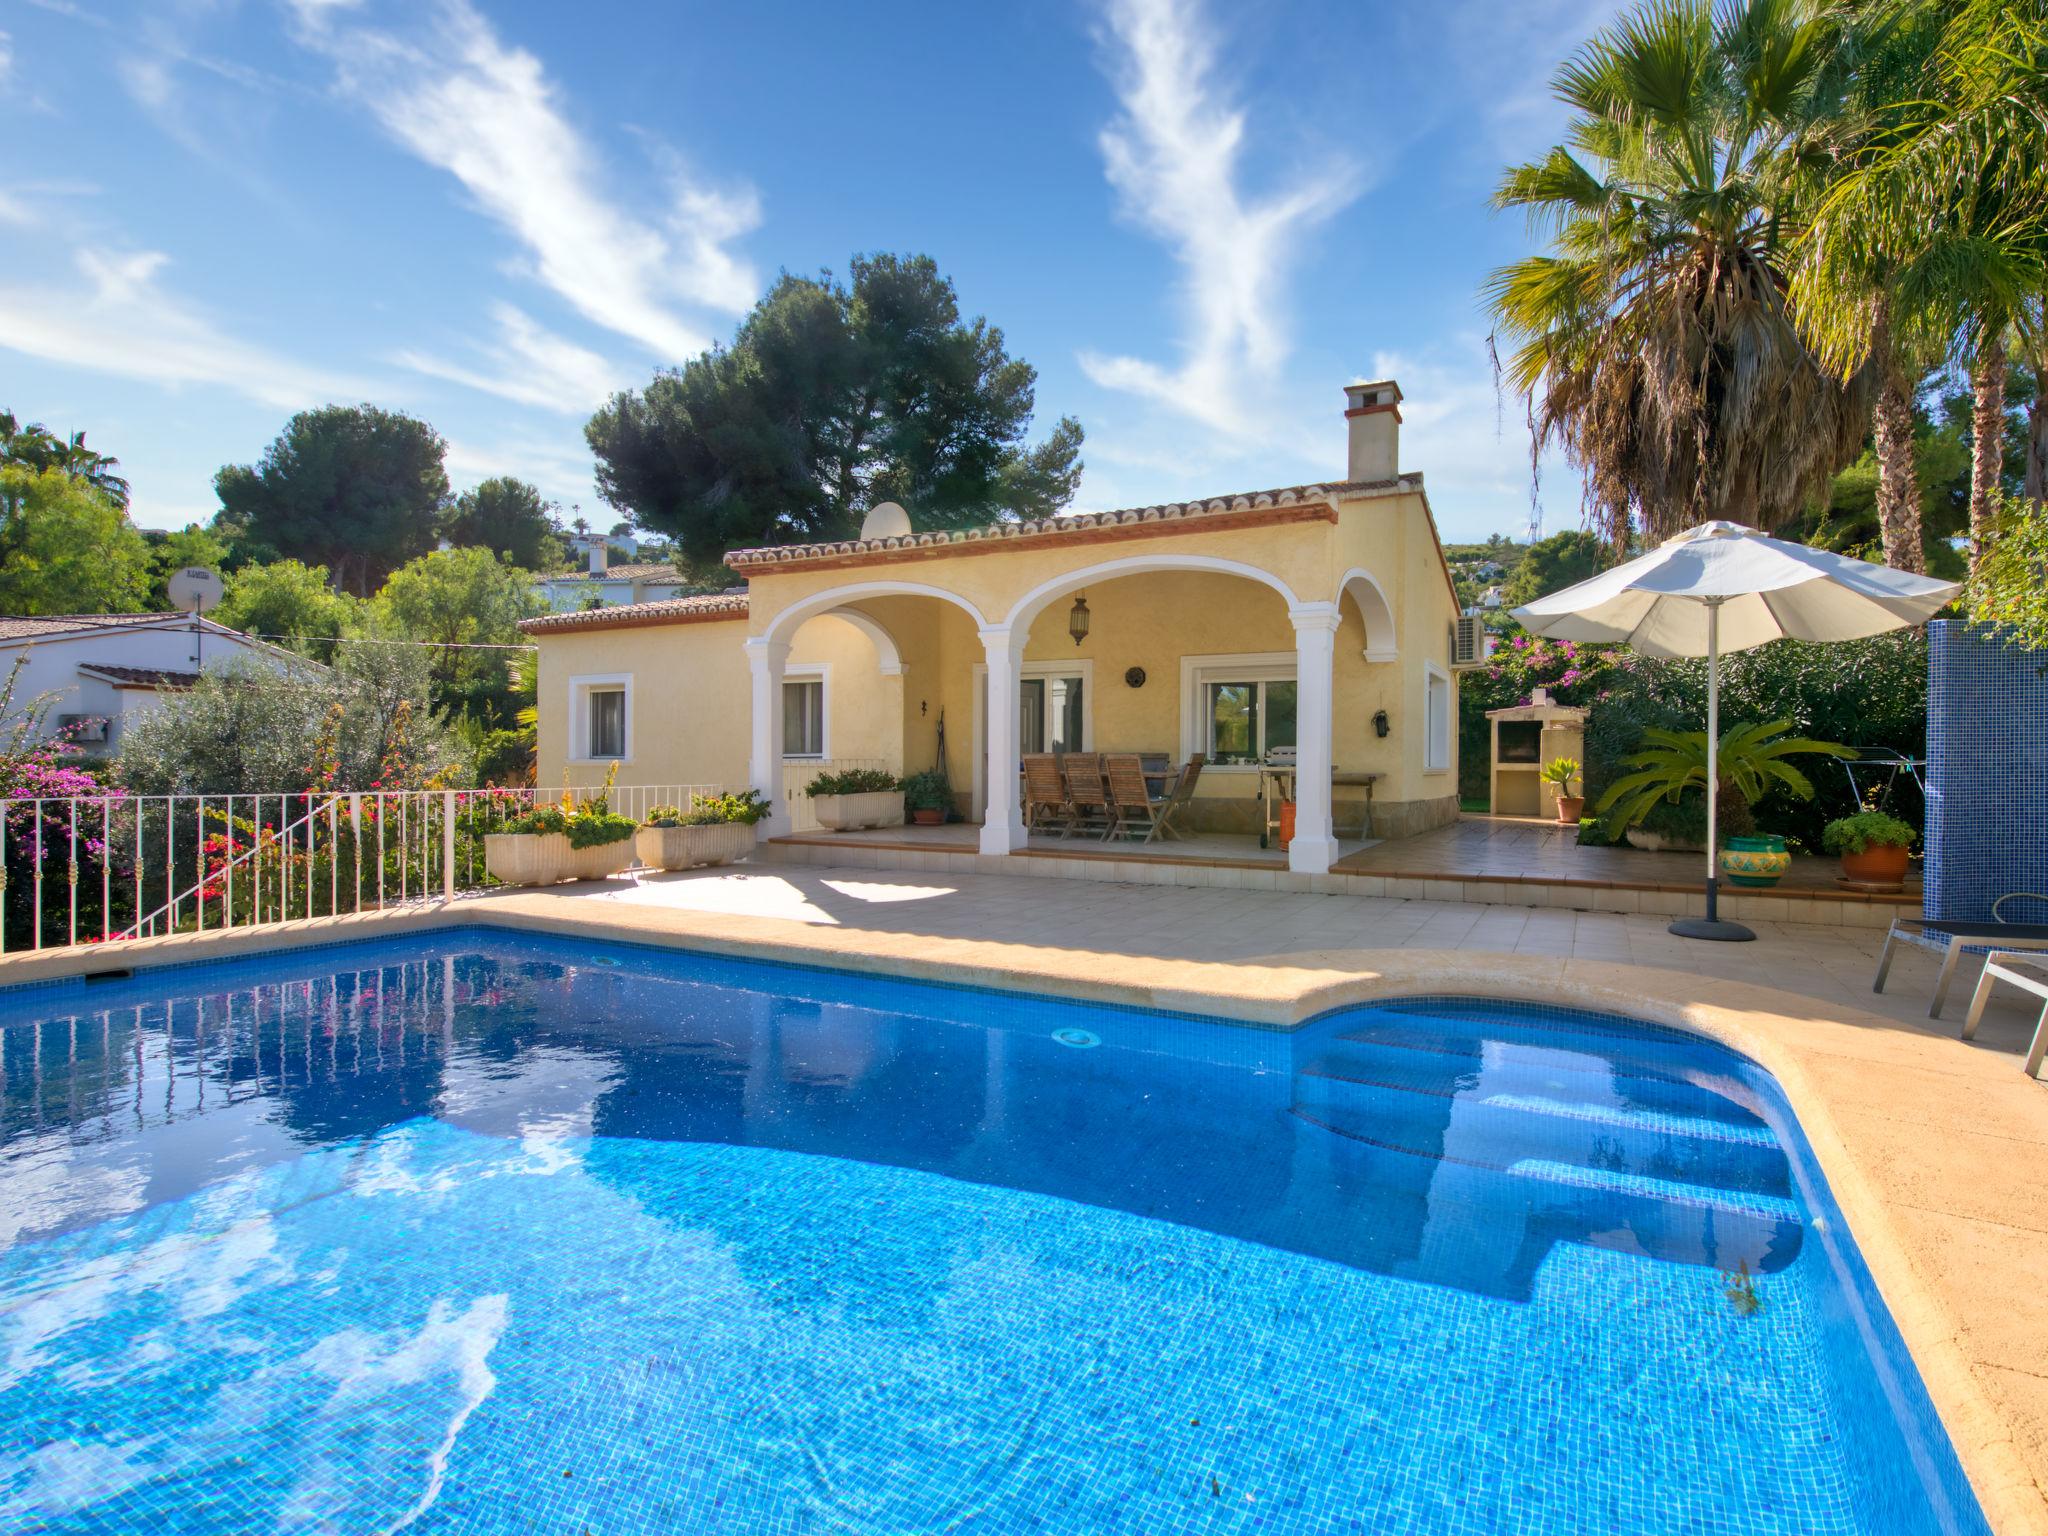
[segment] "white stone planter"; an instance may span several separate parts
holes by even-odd
[[[726,865],[749,855],[756,845],[756,827],[750,823],[729,823],[668,827],[642,826],[635,835],[634,844],[640,862],[664,870],[682,870],[701,866]]]
[[[899,790],[856,794],[813,796],[812,802],[821,825],[831,831],[847,831],[873,827],[902,826],[905,818],[903,793]]]
[[[1667,851],[1691,853],[1703,853],[1706,849],[1704,843],[1666,837],[1637,826],[1628,829],[1626,834],[1628,843],[1638,849],[1651,852]]]
[[[573,880],[601,879],[622,871],[633,858],[633,842],[629,839],[582,849],[572,848],[566,833],[494,833],[484,837],[486,872],[504,884],[519,886],[544,885]]]

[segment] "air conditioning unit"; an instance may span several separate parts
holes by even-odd
[[[1450,641],[1451,665],[1453,669],[1469,669],[1485,665],[1492,651],[1493,637],[1479,614],[1465,614],[1457,617],[1452,623]]]
[[[105,743],[108,739],[109,720],[104,716],[77,714],[59,714],[58,719],[59,728],[70,740],[77,743]]]

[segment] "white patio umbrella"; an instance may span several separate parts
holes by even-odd
[[[1717,907],[1718,660],[1721,654],[1749,649],[1780,638],[1830,642],[1856,639],[1924,622],[1943,609],[1959,585],[1767,537],[1746,525],[1716,520],[1675,536],[1638,558],[1512,611],[1532,634],[1572,641],[1625,643],[1649,656],[1708,657],[1706,918],[1674,921],[1669,929],[1679,936],[1723,940],[1750,940],[1754,933],[1737,923],[1719,921]]]

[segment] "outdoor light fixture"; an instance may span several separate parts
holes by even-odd
[[[1068,630],[1078,647],[1088,636],[1091,622],[1090,613],[1084,595],[1077,596],[1069,615]]]
[[[1376,737],[1383,739],[1390,735],[1390,719],[1387,711],[1382,709],[1375,712],[1372,718],[1372,724]]]

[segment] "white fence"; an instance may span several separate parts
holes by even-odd
[[[793,832],[802,833],[823,830],[807,790],[812,782],[825,774],[856,770],[892,771],[883,760],[871,758],[784,759],[782,781],[783,804],[788,808]]]
[[[320,791],[210,796],[132,796],[0,799],[0,952],[243,926],[375,909],[494,884],[484,869],[483,837],[555,795],[528,789],[343,792]],[[615,813],[642,819],[657,805],[681,805],[722,792],[714,785],[613,786],[608,803]]]

